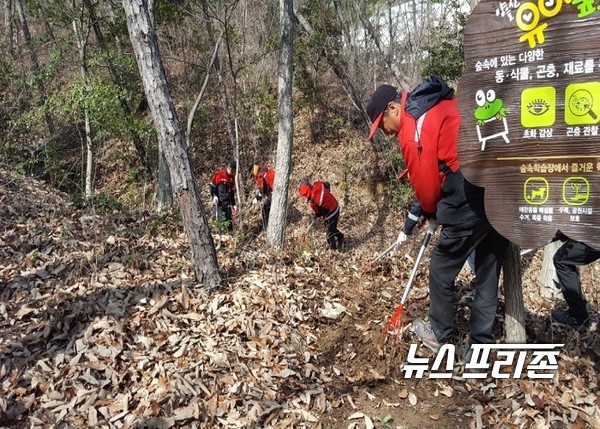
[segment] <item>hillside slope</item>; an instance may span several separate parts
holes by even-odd
[[[238,243],[229,236],[215,235],[219,259],[228,287],[208,292],[194,283],[184,234],[176,214],[157,215],[138,211],[99,216],[74,210],[61,195],[32,179],[15,177],[0,169],[0,333],[0,427],[196,427],[355,428],[570,427],[600,427],[598,390],[599,338],[597,323],[588,331],[580,333],[561,329],[549,323],[548,311],[554,303],[541,300],[536,281],[540,267],[540,252],[525,260],[524,283],[528,339],[532,343],[564,343],[555,380],[502,379],[465,380],[458,366],[451,379],[405,379],[401,367],[414,340],[410,322],[427,311],[427,255],[409,298],[402,338],[387,338],[382,327],[397,305],[417,251],[419,236],[365,273],[361,267],[396,237],[402,214],[385,208],[383,195],[366,190],[359,183],[359,170],[369,163],[361,147],[344,154],[355,179],[345,186],[339,157],[342,141],[304,160],[295,174],[331,180],[343,206],[340,227],[350,240],[344,252],[324,250],[324,228],[317,224],[303,241],[309,207],[299,203],[291,217],[287,250],[279,253],[265,248],[263,235]],[[457,283],[457,324],[463,336],[473,278],[464,271]],[[584,267],[584,287],[591,306],[597,310],[600,298],[595,282],[599,266]],[[322,312],[333,304],[345,310],[338,316]],[[502,341],[502,311],[500,307],[497,336]],[[251,212],[250,221],[258,224],[258,213]],[[428,355],[421,346],[418,354]]]

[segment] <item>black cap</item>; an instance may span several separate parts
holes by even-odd
[[[396,88],[388,84],[384,84],[379,86],[371,96],[367,104],[366,110],[369,117],[371,119],[372,125],[369,135],[369,140],[371,140],[380,124],[383,113],[387,107],[388,103],[396,99],[399,94]]]
[[[237,164],[235,160],[234,161],[230,161],[228,165],[231,169],[237,169]]]

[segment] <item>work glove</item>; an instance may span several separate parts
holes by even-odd
[[[436,231],[439,225],[439,224],[435,218],[429,218],[427,221],[427,232],[430,232],[432,235]]]
[[[407,239],[408,238],[407,234],[403,231],[401,231],[398,236],[397,239],[396,243],[399,244],[400,244],[404,243]]]
[[[258,203],[258,199],[256,197],[252,200],[252,204],[254,205]]]
[[[212,202],[214,206],[218,206],[218,203],[219,201],[217,196],[213,196],[213,198]]]
[[[238,210],[236,206],[232,206],[232,216],[237,218],[238,214]]]

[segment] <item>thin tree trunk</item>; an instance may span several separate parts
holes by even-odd
[[[129,34],[158,137],[168,163],[173,185],[173,193],[182,213],[183,222],[188,238],[197,281],[210,288],[218,286],[221,282],[214,245],[202,202],[199,195],[190,160],[167,82],[161,58],[156,32],[150,11],[151,3],[147,0],[123,0]]]
[[[33,46],[33,42],[29,28],[26,15],[22,1],[23,0],[15,0],[15,5],[21,22],[23,34],[27,45],[32,65],[32,71],[37,74],[39,72],[40,68],[36,52]],[[45,121],[50,134],[53,135],[55,131],[53,120],[48,111],[45,105],[46,99],[46,95],[43,82],[39,81],[38,86],[38,90],[40,94],[40,105],[43,108]]]
[[[91,128],[89,118],[88,108],[84,106],[86,152],[85,187],[84,194],[85,200],[88,205],[92,203],[93,193],[92,179],[93,167],[93,143],[91,135]],[[83,80],[87,87],[88,73],[86,59],[86,38],[83,33],[82,28],[79,28],[75,19],[72,24],[78,49],[80,65],[80,70]]]
[[[212,68],[217,56],[222,35],[217,39],[209,65],[208,65],[204,81],[190,112],[188,115],[187,126],[186,139],[186,143],[188,147],[188,150],[191,150],[191,136],[192,126],[194,118],[196,111],[205,92],[208,82],[210,74],[210,69]]]
[[[13,29],[12,25],[13,13],[13,0],[4,0],[4,38],[7,52],[12,53],[13,49]]]
[[[293,67],[293,41],[294,37],[293,14],[293,0],[280,0],[280,42],[278,68],[278,104],[279,118],[278,141],[276,163],[276,171],[272,203],[267,231],[267,241],[272,247],[284,248],[284,236],[287,214],[288,186],[291,173],[291,158],[293,142],[293,113],[292,109]]]
[[[131,138],[137,153],[144,168],[146,176],[149,180],[154,176],[152,166],[155,164],[149,160],[146,148],[142,139],[139,134],[135,129],[133,125],[133,118],[132,109],[124,97],[119,96],[119,103],[124,112],[128,133]],[[95,6],[90,0],[84,0],[83,3],[88,11],[93,31],[100,48],[106,55],[106,62],[111,80],[118,88],[124,88],[125,86],[118,74],[113,63],[107,47],[105,41],[100,25],[100,21],[96,15]],[[170,199],[172,203],[172,197]]]
[[[341,81],[344,89],[355,106],[363,116],[366,122],[370,124],[370,120],[367,114],[359,92],[356,88],[346,72],[346,67],[339,60],[335,53],[325,47],[321,47],[321,52],[336,75]],[[298,10],[294,10],[295,17],[309,36],[314,34],[314,30],[310,24]]]
[[[504,295],[505,297],[505,315],[506,313],[505,325],[506,339],[507,343],[520,344],[526,343],[526,335],[524,323],[524,309],[522,288],[520,254],[519,247],[512,243],[509,243],[503,268]]]
[[[558,278],[556,274],[556,270],[554,265],[553,258],[558,248],[562,245],[561,241],[557,240],[546,245],[544,248],[542,266],[539,278],[540,288],[540,295],[548,299],[554,299],[561,295],[560,291],[556,286],[555,282],[558,282]]]

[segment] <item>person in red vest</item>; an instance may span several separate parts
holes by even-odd
[[[439,78],[430,76],[410,92],[400,91],[390,85],[380,85],[371,96],[366,109],[372,124],[369,141],[379,128],[387,135],[396,135],[410,175],[410,182],[432,229],[439,223],[442,228],[437,244],[431,254],[429,277],[430,305],[428,318],[416,319],[413,323],[414,330],[428,348],[438,351],[443,343],[454,341],[454,280],[471,253],[475,250],[476,289],[470,316],[470,334],[461,354],[464,361],[468,361],[472,352],[471,344],[489,344],[494,342],[493,330],[498,300],[498,281],[508,241],[493,229],[485,215],[484,204],[484,190],[468,182],[461,173],[458,156],[458,133],[461,120],[453,90]]]
[[[330,191],[330,186],[329,182],[318,181],[311,185],[307,180],[302,180],[299,187],[300,196],[306,198],[315,214],[315,218],[322,217],[325,219],[325,223],[327,227],[327,242],[330,248],[334,250],[341,248],[344,242],[344,235],[339,231],[337,227],[339,219],[339,205],[336,199]]]
[[[263,229],[266,230],[267,228],[271,204],[271,197],[274,185],[275,170],[264,165],[259,165],[255,164],[252,168],[252,175],[256,180],[257,187],[258,191],[256,196],[251,203],[256,204],[263,199],[262,214]]]
[[[232,231],[233,229],[232,216],[238,212],[235,203],[235,192],[236,188],[235,179],[236,170],[237,166],[236,161],[231,161],[228,165],[225,170],[221,170],[216,173],[209,184],[209,188],[216,219],[221,229],[224,226],[227,230]]]

